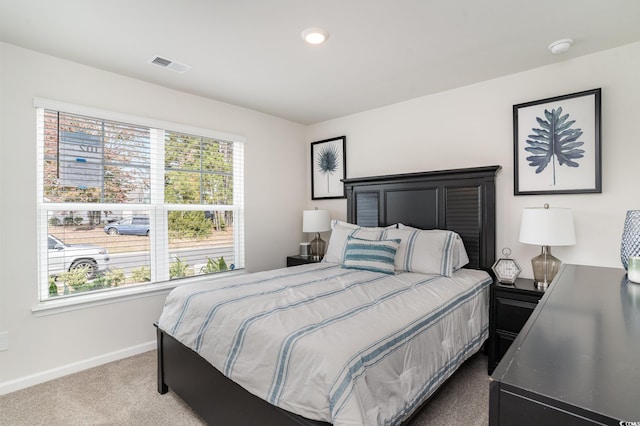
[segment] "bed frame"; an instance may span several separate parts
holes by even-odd
[[[495,257],[495,177],[501,166],[483,167],[348,179],[343,180],[347,195],[347,218],[349,222],[365,226],[382,226],[399,223],[423,229],[439,228],[452,230],[461,235],[470,260],[469,268],[486,270],[490,273]],[[296,425],[316,426],[329,424],[302,417],[274,406],[250,393],[223,375],[195,352],[180,343],[157,327],[158,390],[162,395],[171,389],[208,423],[214,425],[250,425],[254,424],[279,426]]]

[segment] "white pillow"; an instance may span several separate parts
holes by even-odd
[[[365,240],[349,236],[347,243],[344,260],[342,267],[348,269],[357,269],[388,274],[395,274],[395,257],[400,243],[400,239],[380,240]]]
[[[453,266],[454,252],[456,252],[455,241],[457,234],[451,231],[441,230],[393,229],[384,231],[383,239],[401,239],[395,260],[395,270],[445,276],[450,277],[454,270]]]
[[[453,272],[463,267],[469,263],[469,258],[467,253],[463,242],[461,237],[456,232],[456,238],[454,243],[455,247],[453,254]],[[398,229],[420,230],[421,229],[398,223]]]
[[[332,232],[323,262],[343,263],[344,259],[344,255],[346,248],[349,235],[350,236],[368,240],[380,240],[385,229],[397,227],[393,225],[387,228],[377,227],[363,227],[337,220],[332,220],[331,224]]]

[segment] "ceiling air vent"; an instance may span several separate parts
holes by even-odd
[[[180,73],[183,73],[189,70],[191,66],[167,59],[159,56],[155,56],[149,63]]]

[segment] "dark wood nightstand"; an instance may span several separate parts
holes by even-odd
[[[322,260],[313,260],[311,256],[305,256],[295,255],[293,256],[288,256],[287,259],[287,267],[302,265],[307,264],[320,262]]]
[[[488,371],[490,375],[502,358],[534,310],[544,294],[544,290],[538,289],[535,285],[533,280],[520,278],[513,285],[496,283],[491,286],[490,313],[489,332]]]

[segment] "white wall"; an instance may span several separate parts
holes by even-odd
[[[345,134],[347,138],[347,177],[357,177],[499,164],[502,168],[497,179],[497,247],[499,256],[503,247],[509,247],[523,269],[522,277],[532,277],[530,259],[539,253],[540,247],[521,244],[518,240],[521,212],[523,207],[544,205],[573,208],[576,223],[577,245],[552,248],[552,252],[564,262],[615,267],[622,267],[619,259],[620,241],[626,210],[640,209],[640,187],[638,183],[640,144],[637,128],[640,94],[640,42],[572,60],[560,61],[553,65],[420,98],[310,126],[307,131],[307,140],[312,141]],[[512,105],[592,89],[602,87],[602,194],[513,196],[513,148]],[[342,219],[346,217],[346,202],[341,200],[317,202],[318,207],[332,209],[332,217]]]
[[[310,201],[310,142],[346,134],[347,138],[347,177],[353,177],[499,164],[503,167],[497,179],[498,228],[497,248],[508,246],[525,269],[524,276],[532,277],[529,261],[540,249],[517,242],[522,207],[548,204],[574,208],[578,242],[577,246],[552,249],[564,262],[619,267],[619,242],[626,209],[640,209],[640,192],[635,185],[640,146],[635,130],[640,92],[640,43],[473,85],[306,127],[252,111],[175,91],[0,43],[0,331],[9,331],[9,351],[0,352],[0,391],[107,360],[147,346],[154,339],[152,323],[157,319],[165,296],[155,296],[37,318],[30,309],[36,303],[36,225],[35,118],[32,98],[36,96],[217,130],[246,136],[246,265],[252,271],[284,266],[286,255],[294,253],[303,237],[301,230],[301,209],[315,207],[331,209],[333,218],[346,219],[345,200]],[[603,194],[513,197],[512,134],[512,104],[602,87]]]
[[[4,159],[3,148],[3,131],[4,109],[4,104],[2,101],[3,89],[4,85],[3,70],[4,52],[0,44],[0,162],[3,157]],[[6,331],[2,326],[5,322],[4,296],[1,290],[3,286],[3,277],[0,268],[0,332]],[[2,222],[2,208],[3,200],[3,181],[2,174],[0,171],[0,226]],[[0,260],[2,257],[4,244],[2,238],[3,234],[1,225],[0,228]]]
[[[246,226],[246,267],[253,271],[285,266],[286,256],[297,251],[301,234],[290,230],[301,229],[301,208],[307,200],[303,177],[305,172],[305,128],[300,125],[257,112],[164,88],[9,45],[0,43],[0,124],[0,228],[0,331],[9,331],[9,350],[0,352],[0,392],[66,372],[145,348],[155,339],[153,323],[158,318],[164,299],[164,294],[43,317],[35,317],[31,309],[37,301],[36,222],[36,145],[34,96],[241,135],[247,137],[245,174]]]

